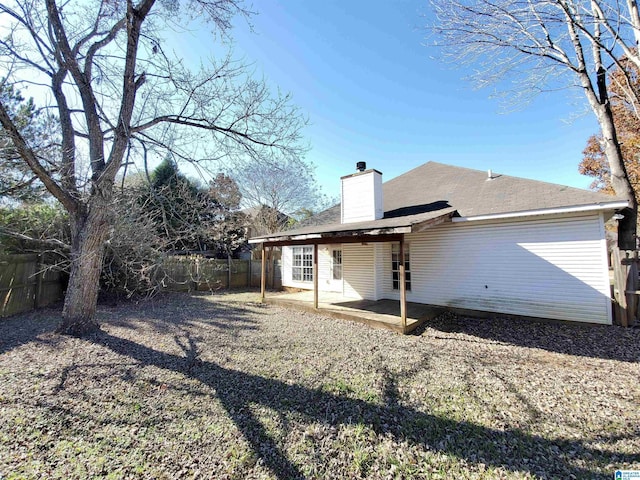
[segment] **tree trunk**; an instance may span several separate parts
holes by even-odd
[[[99,330],[99,325],[95,318],[97,302],[100,285],[100,277],[103,265],[105,243],[108,237],[110,226],[109,215],[110,209],[108,203],[102,195],[98,194],[93,198],[88,211],[80,212],[72,221],[72,250],[71,257],[72,261],[68,288],[65,297],[62,320],[56,331],[62,334],[81,336]]]
[[[601,112],[596,112],[601,128],[603,138],[604,150],[609,164],[611,176],[610,180],[615,193],[629,202],[629,207],[622,212],[624,216],[618,223],[618,245],[620,249],[627,250],[636,250],[637,210],[638,206],[636,197],[627,172],[620,147],[618,141],[611,111],[608,105],[604,105]]]

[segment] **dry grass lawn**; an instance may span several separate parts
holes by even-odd
[[[44,310],[0,321],[0,478],[153,478],[277,479],[408,478],[486,479],[555,478],[611,478],[615,469],[640,469],[640,329],[478,320],[443,315],[416,335],[403,336],[317,315],[257,304],[255,293],[218,295],[171,294],[143,303],[99,308],[103,331],[86,340],[53,335],[59,313],[55,310]]]

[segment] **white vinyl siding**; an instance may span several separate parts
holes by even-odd
[[[385,263],[387,258],[385,255],[386,250],[385,249],[386,243],[373,243],[374,253],[374,280],[372,280],[375,285],[375,295],[373,300],[378,300],[384,298],[384,281]]]
[[[611,323],[611,307],[606,254],[601,216],[593,214],[573,217],[559,217],[555,219],[456,223],[441,225],[419,234],[409,234],[406,238],[411,244],[412,291],[407,293],[407,300],[421,303],[536,317],[597,323]],[[385,254],[388,266],[384,274],[385,298],[398,298],[398,292],[392,290],[391,269],[391,246],[387,243]]]
[[[366,299],[376,299],[376,280],[374,270],[374,248],[372,244],[365,245],[357,244],[343,244],[343,268],[344,296],[349,298]]]
[[[422,233],[406,235],[406,242],[410,243],[411,291],[407,292],[407,301],[517,315],[595,323],[611,324],[611,305],[606,246],[602,216],[598,213],[548,218],[449,223],[431,228]],[[367,245],[357,244],[342,244],[343,268],[343,282],[331,281],[331,249],[341,246],[319,246],[319,291],[342,292],[345,297],[363,299],[398,299],[400,294],[392,289],[391,258],[391,243],[371,243]],[[291,278],[291,247],[283,247],[283,286],[312,289],[310,282],[293,282]]]

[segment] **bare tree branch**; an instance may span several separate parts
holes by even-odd
[[[635,248],[636,201],[622,157],[608,94],[606,62],[623,70],[625,60],[640,66],[640,56],[635,46],[640,36],[638,10],[634,0],[629,0],[625,3],[605,0],[431,0],[437,19],[431,26],[436,45],[442,47],[446,59],[476,68],[472,78],[481,86],[492,84],[504,85],[505,80],[517,85],[514,98],[521,99],[523,95],[534,95],[550,85],[570,87],[577,80],[602,130],[602,140],[610,166],[611,182],[617,194],[629,201],[630,209],[621,228],[619,238],[624,248]],[[632,91],[633,102],[640,103],[637,91]],[[630,85],[632,80],[628,77],[624,80]]]
[[[71,252],[71,246],[60,241],[56,239],[44,239],[32,237],[27,235],[12,231],[4,227],[0,226],[0,236],[7,236],[9,237],[52,248],[66,252]]]
[[[27,145],[23,137],[15,125],[2,102],[0,100],[0,123],[10,136],[17,150],[23,159],[51,193],[61,202],[70,213],[75,213],[78,209],[79,205],[75,199],[57,183],[41,165],[32,149]]]

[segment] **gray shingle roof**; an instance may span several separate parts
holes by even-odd
[[[612,202],[622,199],[617,197],[582,189],[494,173],[489,180],[487,172],[433,162],[428,162],[384,183],[383,190],[384,218],[377,221],[340,225],[340,205],[334,206],[312,217],[299,227],[285,234],[290,235],[372,228],[413,225],[416,220],[425,221],[453,211],[464,217],[492,214],[503,214],[564,207],[573,207]]]
[[[494,173],[489,181],[487,172],[432,162],[428,162],[383,184],[384,213],[410,205],[428,204],[438,201],[448,201],[463,217],[490,214],[509,213],[542,209],[595,204],[619,200],[619,198],[601,193],[555,184]]]

